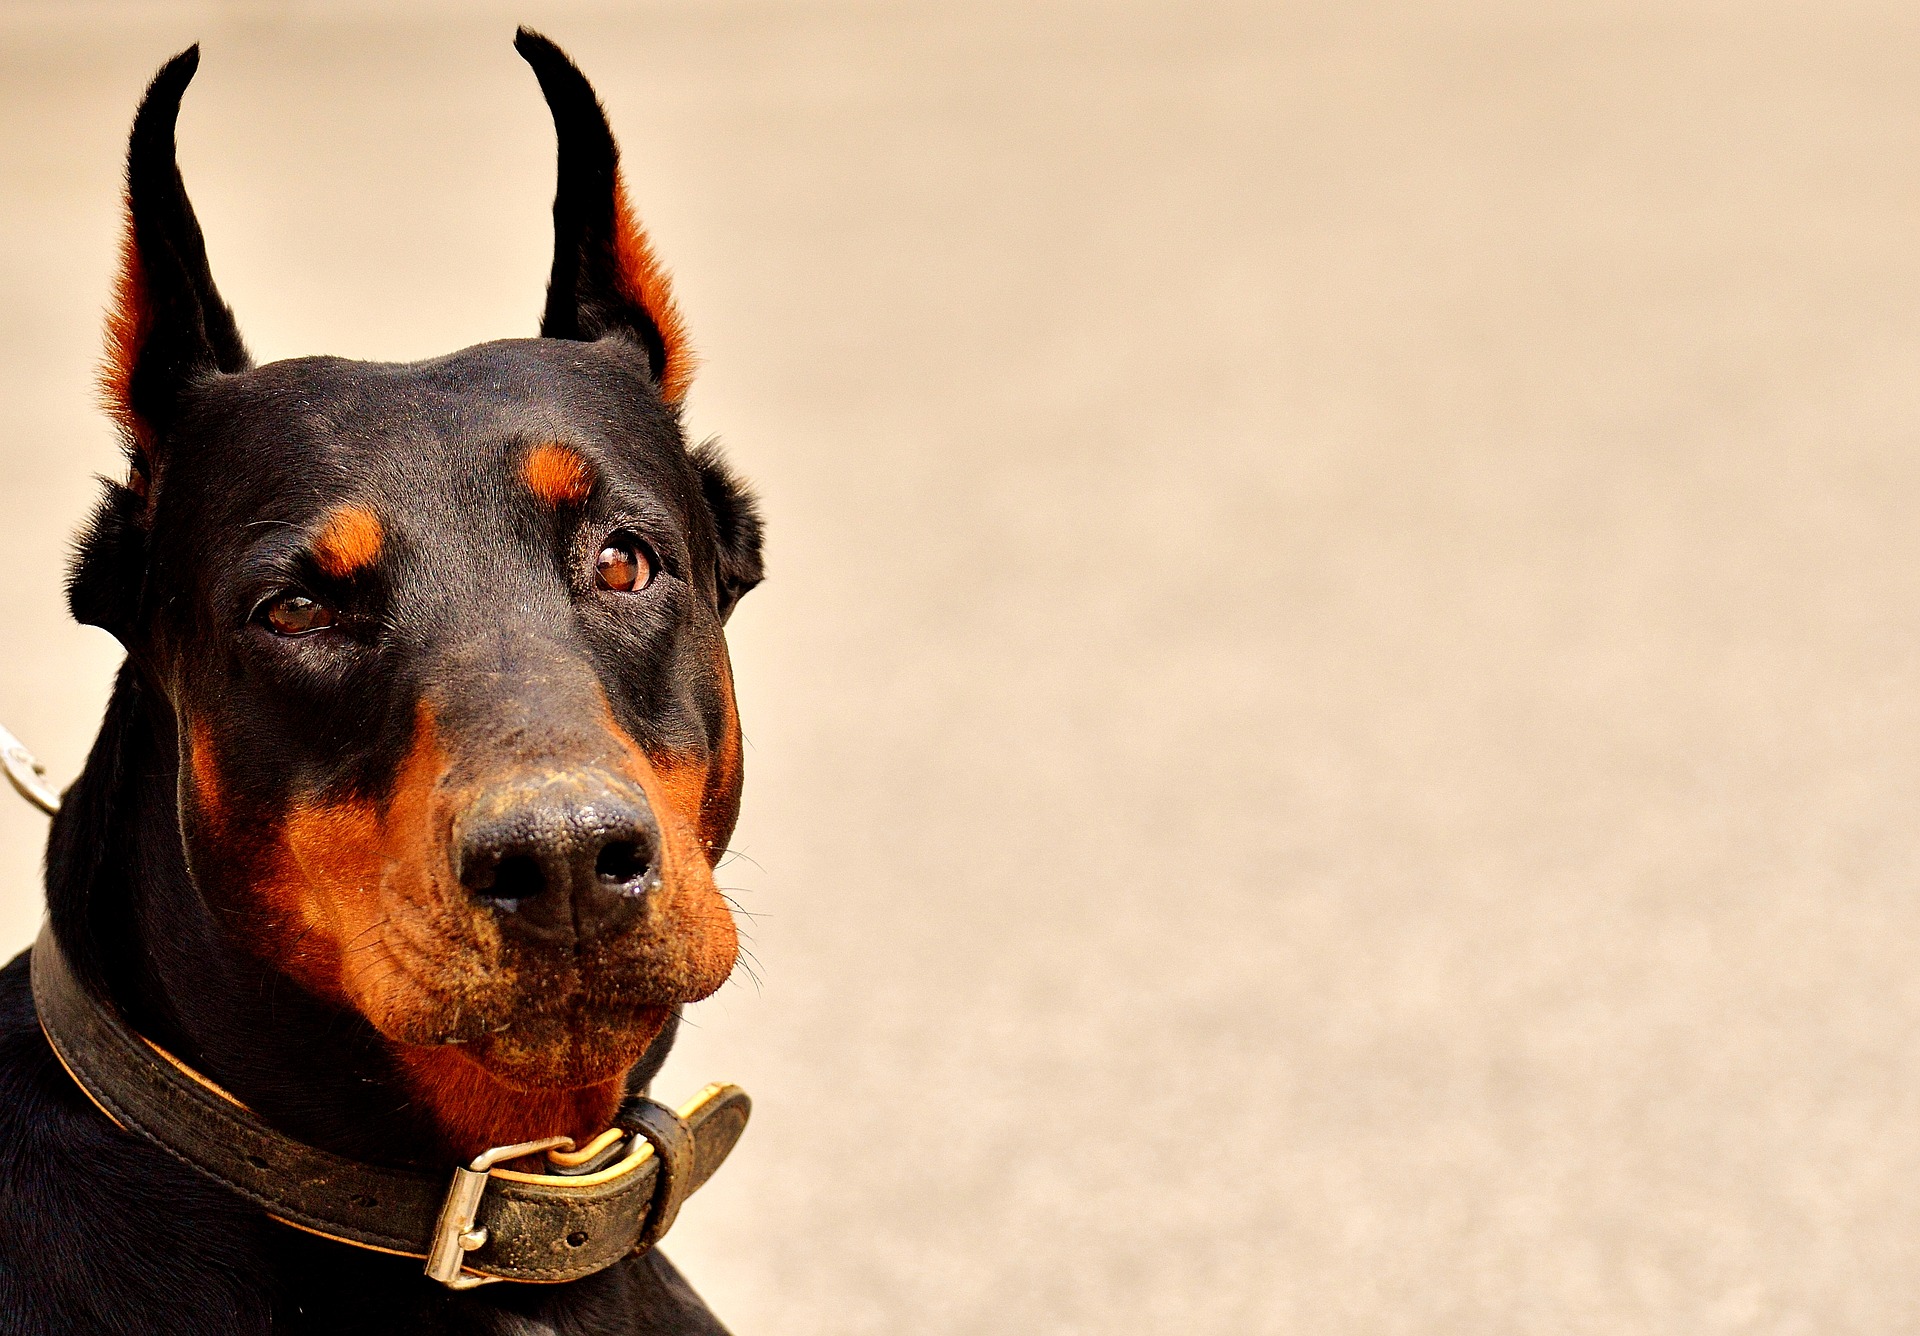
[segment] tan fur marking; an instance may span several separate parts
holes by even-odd
[[[429,1047],[397,1044],[390,1049],[400,1067],[409,1095],[426,1109],[454,1154],[466,1157],[495,1146],[566,1134],[581,1146],[609,1126],[624,1097],[624,1076],[570,1090],[516,1089],[499,1081],[456,1046]],[[662,1008],[645,1042],[650,1042],[667,1020],[667,1010]]]
[[[324,572],[334,578],[343,579],[367,569],[379,559],[384,541],[384,531],[380,520],[374,513],[360,506],[346,505],[336,508],[329,514],[312,545],[313,558]]]
[[[152,428],[135,412],[131,402],[131,382],[141,349],[152,331],[153,315],[144,268],[137,244],[130,203],[126,211],[120,250],[120,260],[105,328],[105,351],[97,378],[102,406],[119,430],[128,448],[137,454],[129,486],[144,494],[153,440]]]
[[[222,803],[217,761],[212,742],[210,728],[201,720],[194,720],[189,727],[190,756],[189,761],[197,805],[204,820],[214,827],[222,822]]]
[[[630,204],[623,179],[615,179],[615,241],[621,285],[627,297],[648,312],[661,336],[665,351],[665,365],[659,389],[668,404],[679,405],[685,398],[697,360],[692,350],[683,318],[673,298],[668,274],[654,253],[649,237]]]
[[[626,774],[640,784],[660,829],[663,881],[659,892],[672,907],[674,938],[672,946],[681,980],[692,990],[684,1000],[693,1001],[716,992],[730,975],[737,961],[738,937],[732,914],[713,879],[712,870],[718,855],[716,829],[709,818],[710,796],[717,782],[738,791],[736,778],[719,774],[716,767],[706,759],[669,754],[649,755],[623,730],[607,705],[606,726],[627,756]]]
[[[578,504],[586,499],[593,485],[593,472],[588,463],[573,449],[554,443],[543,443],[530,450],[523,462],[521,471],[524,482],[537,498],[550,507]]]
[[[278,941],[267,943],[269,956],[316,994],[351,1004],[370,1018],[394,1027],[417,1000],[382,928],[400,904],[424,909],[434,903],[430,870],[444,857],[435,840],[434,787],[447,766],[430,711],[422,705],[416,723],[414,743],[383,809],[370,801],[298,802],[281,819],[279,837],[254,888]]]

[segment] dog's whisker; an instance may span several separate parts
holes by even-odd
[[[349,954],[385,945],[383,939],[375,937],[365,941],[360,940],[382,929],[392,920],[390,915],[356,933],[349,941],[345,948],[345,953]]]
[[[751,864],[758,870],[764,873],[766,869],[763,865],[742,850],[727,847],[722,850],[722,858],[716,865],[716,869],[723,867],[736,860],[744,861]]]
[[[746,908],[737,901],[731,893],[723,888],[720,893],[723,900],[735,915],[752,920],[757,920],[769,916],[766,911],[753,911]]]

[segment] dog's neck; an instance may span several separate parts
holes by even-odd
[[[195,886],[184,856],[178,813],[178,754],[172,713],[129,664],[120,674],[95,748],[55,820],[49,853],[48,902],[55,929],[82,979],[117,1003],[137,1029],[227,1089],[284,1132],[334,1152],[373,1162],[442,1163],[479,1139],[496,1144],[572,1129],[581,1112],[577,1093],[531,1094],[463,1089],[450,1100],[471,1110],[465,1124],[421,1098],[419,1071],[402,1072],[394,1050],[358,1015],[316,998],[230,941]],[[626,1089],[640,1090],[664,1061],[675,1031],[671,1021],[626,1081]]]

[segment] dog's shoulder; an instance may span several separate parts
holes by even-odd
[[[29,953],[24,952],[0,970],[0,1334],[14,1336],[101,1331],[201,1336],[267,1332],[271,1325],[271,1300],[261,1283],[263,1222],[159,1149],[116,1127],[90,1103],[61,1068],[38,1025],[29,983]]]

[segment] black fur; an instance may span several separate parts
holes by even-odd
[[[104,495],[74,550],[67,587],[69,610],[78,622],[103,628],[124,642],[139,613],[139,603],[146,565],[145,497],[130,488],[110,480],[103,480]],[[138,457],[132,468],[144,471],[146,461]]]
[[[763,580],[763,527],[756,499],[720,456],[717,443],[710,440],[697,445],[690,454],[699,472],[702,493],[715,524],[718,610],[723,620],[729,616],[737,600]]]
[[[720,624],[761,575],[761,525],[753,499],[708,446],[688,449],[675,408],[659,399],[657,350],[632,313],[609,306],[595,273],[610,206],[612,143],[590,88],[551,43],[523,31],[519,43],[552,98],[561,142],[555,269],[543,339],[502,341],[408,367],[309,358],[254,368],[209,273],[199,228],[173,162],[173,122],[198,53],[177,56],[156,77],[134,125],[127,180],[135,234],[155,313],[133,374],[133,410],[153,433],[134,488],[111,484],[77,551],[68,593],[75,618],[110,629],[129,650],[90,757],[53,823],[46,868],[50,921],[77,971],[146,1034],[222,1084],[287,1134],[371,1162],[445,1165],[436,1127],[409,1099],[383,1037],[359,1012],[307,990],[260,952],[238,904],[246,878],[190,815],[192,729],[217,742],[223,795],[258,840],[300,802],[385,802],[422,701],[432,701],[444,733],[468,746],[563,757],[595,700],[648,754],[714,755],[731,718]],[[24,954],[0,972],[0,1336],[118,1333],[715,1333],[723,1328],[657,1251],[570,1285],[494,1285],[457,1295],[423,1278],[419,1262],[363,1252],[282,1227],[102,1116],[62,1072],[36,1025]],[[344,502],[375,509],[388,527],[379,562],[350,576],[328,576],[307,548],[319,519]],[[645,599],[615,606],[581,582],[581,561],[609,531],[641,534],[661,570]],[[593,494],[571,506],[542,510],[515,480],[514,465],[530,442],[564,440],[594,467]],[[320,638],[278,639],[260,624],[261,601],[293,586],[338,608],[338,627]],[[677,1011],[625,1080],[643,1089],[671,1049]]]

